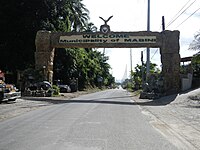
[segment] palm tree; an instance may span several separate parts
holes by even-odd
[[[195,38],[192,42],[189,47],[189,49],[194,50],[200,50],[200,31],[193,37]]]
[[[91,22],[89,23],[87,23],[86,26],[83,27],[82,31],[85,32],[97,32],[97,27]]]
[[[44,18],[44,24],[43,26],[49,29],[50,24],[52,26],[53,26],[52,30],[50,27],[50,30],[65,31],[69,31],[80,32],[83,28],[83,27],[87,25],[89,18],[89,14],[88,16],[89,11],[88,10],[82,2],[82,0],[44,0],[44,6],[47,11],[45,11],[46,14]]]
[[[70,22],[71,22],[71,30],[75,32],[80,32],[83,27],[86,26],[87,23],[89,19],[89,14],[88,16],[89,11],[88,10],[82,2],[82,0],[67,0],[66,5],[67,3],[66,7],[67,5],[67,10]]]

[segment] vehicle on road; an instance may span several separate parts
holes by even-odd
[[[18,89],[16,89],[16,87],[14,85],[10,84],[5,84],[1,79],[0,82],[0,102],[3,101],[7,100],[11,101],[15,101],[16,99],[21,97],[21,91],[20,93]]]
[[[51,83],[50,83],[47,81],[42,81],[40,82],[32,83],[25,87],[25,92],[24,90],[23,96],[32,96],[36,97],[34,96],[39,97],[51,97],[53,94],[53,89]]]
[[[19,92],[19,90],[12,84],[6,84],[5,81],[5,77],[4,73],[0,70],[0,102],[3,101],[7,100],[11,101],[15,101],[17,98],[21,97],[21,92]]]
[[[59,89],[60,89],[60,93],[70,93],[71,91],[71,90],[70,86],[66,85],[58,85]]]

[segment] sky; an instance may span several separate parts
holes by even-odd
[[[165,18],[165,22],[166,30],[180,30],[180,53],[181,57],[186,57],[191,56],[196,53],[196,51],[188,50],[190,43],[194,40],[194,36],[200,29],[200,0],[150,0],[150,30],[155,31],[162,32],[162,16],[166,17]],[[90,20],[98,29],[105,23],[98,17],[100,16],[106,19],[112,15],[114,16],[108,23],[108,24],[113,32],[118,31],[126,32],[145,31],[147,30],[147,6],[148,0],[89,0],[82,0],[89,12]],[[130,63],[130,48],[105,48],[105,55],[110,57],[108,63],[110,64],[112,69],[110,71],[117,81],[121,80],[124,76],[127,65],[127,76],[128,78],[131,70]],[[146,48],[132,48],[132,62],[133,70],[136,64],[141,64],[141,50],[144,54],[144,61],[146,61]],[[159,49],[150,49],[150,61],[157,64],[160,68],[161,63],[160,60],[160,53]],[[103,52],[103,48],[98,50]],[[168,23],[173,22],[170,24]]]

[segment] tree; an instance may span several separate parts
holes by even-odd
[[[76,32],[80,32],[83,27],[86,26],[87,22],[89,19],[89,14],[88,16],[89,11],[88,10],[82,2],[82,0],[69,0],[71,1],[66,0],[67,2],[67,10],[69,18],[69,19],[71,22],[71,27],[72,31]]]
[[[194,39],[190,45],[189,48],[191,50],[195,50],[199,51],[198,53],[197,53],[193,56],[191,64],[192,64],[193,72],[193,76],[197,78],[200,78],[200,38],[200,32],[196,32],[198,33],[194,36]]]
[[[38,30],[61,31],[68,32],[72,30],[75,31],[79,31],[88,21],[88,11],[83,4],[81,0],[20,0],[8,0],[4,1],[0,1],[0,18],[1,16],[0,25],[0,30],[1,34],[0,39],[0,68],[6,72],[7,71],[14,73],[16,75],[16,70],[23,70],[30,67],[34,67],[35,38],[36,34]]]
[[[191,44],[190,43],[189,49],[194,50],[200,50],[200,32],[196,32],[198,33],[194,36],[194,39]]]
[[[97,31],[97,27],[92,23],[90,23],[92,22],[88,23],[83,27],[82,31],[85,32],[96,32]]]
[[[105,85],[109,85],[115,82],[112,76],[109,72],[110,66],[107,62],[108,58],[105,55],[94,49],[84,49],[78,48],[80,49],[60,49],[55,52],[54,67],[54,71],[55,75],[54,76],[54,80],[62,80],[64,84],[69,84],[70,80],[69,79],[75,77],[73,78],[78,78],[79,82],[79,89],[82,89],[88,86],[97,86],[98,84],[97,80],[98,76],[99,76],[103,77],[104,81],[106,81]]]
[[[93,23],[89,22],[89,12],[81,0],[12,0],[8,0],[4,1],[0,1],[0,18],[1,16],[0,25],[0,30],[1,34],[0,39],[0,69],[4,71],[4,72],[8,71],[14,73],[16,77],[17,70],[24,70],[28,68],[34,68],[35,37],[38,30],[58,31],[67,32],[96,32],[97,28],[95,27]],[[97,85],[96,80],[97,75],[101,75],[107,82],[107,83],[111,82],[111,76],[109,73],[110,65],[105,62],[109,59],[99,52],[90,48],[82,49],[84,48],[69,48],[67,49],[57,49],[55,54],[54,67],[54,79],[62,79],[65,83],[69,82],[69,78],[75,77],[80,79],[80,86],[83,87],[88,84],[93,85]]]
[[[131,74],[134,84],[134,85],[136,88],[137,89],[141,87],[142,85],[142,81],[145,81],[146,75],[146,64],[141,65],[137,64],[135,68],[135,72],[134,70]],[[150,64],[150,74],[159,74],[160,72],[159,67],[158,69],[157,64],[151,63]]]

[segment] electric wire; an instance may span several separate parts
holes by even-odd
[[[175,28],[177,28],[183,24],[185,22],[191,17],[198,11],[200,10],[200,8],[199,8],[196,10],[189,16],[182,22]]]
[[[151,58],[151,61],[155,55],[158,51],[160,49],[156,49],[156,50]]]
[[[168,24],[166,27],[167,28],[168,27],[173,23],[185,12],[187,11],[185,10],[187,10],[197,1],[195,0],[187,7],[174,19],[169,23]]]
[[[168,26],[177,16],[186,6],[191,0],[190,0],[186,2],[182,8],[178,11],[167,25]]]
[[[176,18],[171,20],[168,24],[167,27],[168,27],[174,22],[188,9],[194,4],[196,0],[194,0],[186,9],[185,6],[192,0],[189,0],[179,11],[173,18],[176,16],[178,16]],[[200,10],[200,8],[198,8],[198,9],[194,11],[191,15],[178,25],[176,28],[180,26],[181,25],[186,21],[193,15],[198,11]],[[151,60],[152,60],[154,56],[155,56],[159,49],[157,49],[154,53],[152,57],[151,56]],[[178,13],[182,12],[181,13],[181,14]]]

